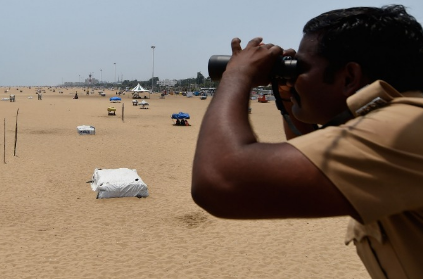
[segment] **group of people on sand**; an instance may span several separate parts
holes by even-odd
[[[174,125],[179,126],[190,126],[189,122],[187,121],[189,120],[183,119],[177,119],[176,122],[176,124]]]

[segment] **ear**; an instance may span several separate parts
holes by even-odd
[[[347,97],[351,96],[352,95],[361,88],[365,85],[368,84],[367,78],[363,76],[363,72],[361,67],[358,63],[354,62],[350,62],[345,65],[344,70],[344,90],[343,94]]]

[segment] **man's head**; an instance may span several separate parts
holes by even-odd
[[[331,83],[334,77],[334,73],[343,67],[349,62],[355,62],[360,65],[364,76],[368,78],[370,82],[380,79],[385,80],[401,92],[409,90],[423,90],[423,31],[421,26],[412,16],[408,14],[403,6],[393,5],[380,8],[366,7],[360,7],[331,11],[320,15],[310,20],[303,29],[305,36],[316,36],[318,40],[317,55],[325,58],[328,62],[328,66],[325,72],[325,81]]]

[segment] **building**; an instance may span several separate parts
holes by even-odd
[[[157,85],[166,87],[170,86],[171,87],[175,86],[177,83],[177,81],[175,80],[164,79],[164,80],[157,81]]]

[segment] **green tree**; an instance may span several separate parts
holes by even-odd
[[[202,72],[197,72],[196,83],[198,85],[203,85],[205,80],[205,77],[200,73]]]

